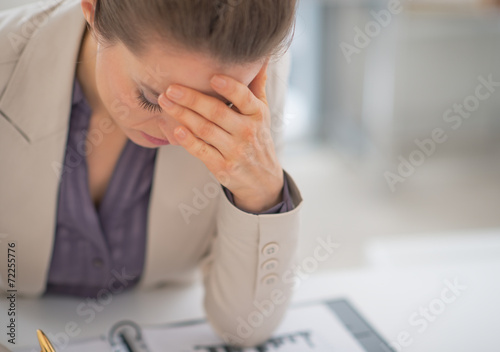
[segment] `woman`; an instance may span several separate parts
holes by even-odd
[[[205,287],[204,305],[209,322],[226,342],[251,346],[268,338],[283,316],[291,296],[302,197],[294,182],[278,163],[274,142],[280,131],[287,69],[285,60],[274,60],[292,37],[296,0],[143,0],[52,0],[0,13],[0,156],[1,166],[0,229],[2,250],[13,241],[18,249],[16,289],[24,295],[61,294],[100,298],[135,287],[145,288],[187,280],[200,266]],[[8,275],[2,264],[1,285],[6,290]]]

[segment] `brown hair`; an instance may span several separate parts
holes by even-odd
[[[175,46],[196,52],[203,52],[223,63],[247,63],[256,61],[270,55],[280,54],[288,49],[293,36],[297,0],[131,0],[96,0],[94,23],[95,34],[101,40],[112,45],[119,41],[138,56],[145,48],[145,44],[157,39],[170,40]]]

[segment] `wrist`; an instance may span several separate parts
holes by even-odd
[[[244,211],[251,213],[260,213],[265,211],[273,207],[282,202],[282,191],[278,196],[271,200],[263,200],[265,201],[257,200],[244,200],[234,197],[234,202],[235,206]]]
[[[247,212],[256,213],[260,213],[269,209],[275,206],[283,201],[283,197],[284,179],[282,175],[281,181],[273,189],[269,189],[264,191],[257,192],[255,191],[244,194],[237,194],[233,193],[234,205],[240,209]]]

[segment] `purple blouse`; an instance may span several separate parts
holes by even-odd
[[[63,173],[59,188],[56,230],[47,285],[45,293],[65,294],[86,297],[95,297],[115,275],[123,270],[134,277],[126,288],[134,287],[139,280],[143,270],[145,256],[148,209],[157,150],[141,147],[128,140],[115,167],[108,188],[97,210],[91,199],[88,182],[85,144],[91,110],[83,94],[77,78],[75,76],[71,113]],[[275,206],[259,214],[283,213],[294,209],[286,178],[284,176],[283,201]],[[222,186],[229,201],[234,204],[233,195],[228,189]]]

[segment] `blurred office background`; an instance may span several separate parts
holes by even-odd
[[[311,256],[319,238],[331,238],[340,245],[332,257],[320,264],[318,271],[364,266],[369,261],[367,248],[379,248],[394,240],[427,237],[431,240],[447,233],[458,233],[466,237],[469,230],[500,227],[500,87],[485,100],[474,99],[480,76],[500,83],[500,13],[495,0],[387,0],[301,0],[292,50],[293,61],[288,100],[285,117],[285,148],[281,157],[283,167],[293,176],[301,190],[305,202],[302,215],[301,258]],[[443,130],[448,139],[420,161],[415,139],[428,140],[437,127]],[[458,120],[444,121],[443,116],[447,110],[465,102],[470,106],[478,102],[468,118],[460,119],[461,127],[455,128]],[[401,158],[411,163],[410,155],[418,165],[391,188],[387,178],[387,172],[397,175]],[[0,9],[28,3],[34,0],[0,0]]]
[[[500,92],[495,91],[485,100],[474,99],[480,76],[500,83],[500,12],[495,1],[465,0],[401,0],[402,7],[393,13],[389,9],[399,1],[303,0],[300,7],[293,47],[293,65],[288,106],[289,120],[284,166],[295,178],[307,204],[303,210],[302,257],[312,256],[318,236],[325,238],[331,235],[340,246],[333,257],[320,265],[320,269],[336,269],[366,265],[373,250],[388,247],[402,239],[415,243],[423,237],[431,247],[449,234],[465,238],[475,230],[500,227]],[[432,133],[437,127],[444,131],[447,139],[420,162],[415,138],[421,141],[432,138]],[[391,187],[386,178],[387,171],[397,175],[401,157],[410,162],[410,155],[417,165],[411,174]],[[469,117],[457,119],[455,112],[443,118],[446,111],[464,103],[472,110]],[[456,257],[466,259],[484,252],[471,250]],[[355,40],[360,31],[369,37],[363,41]],[[422,251],[421,256],[423,265],[428,256]]]

